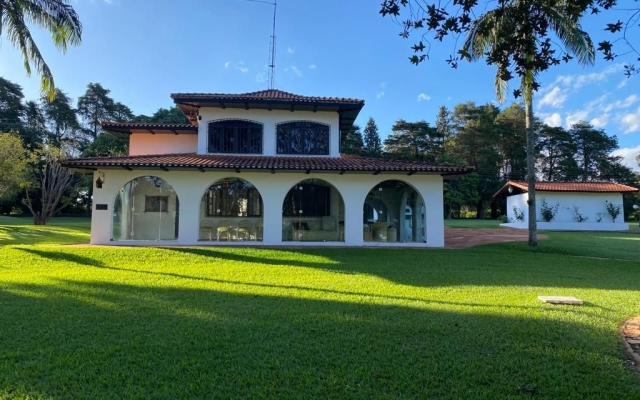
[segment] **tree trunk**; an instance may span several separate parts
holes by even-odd
[[[529,233],[528,242],[529,246],[537,246],[537,232],[536,209],[535,183],[536,179],[535,172],[535,144],[536,140],[533,125],[532,94],[531,96],[525,96],[526,122],[526,142],[527,164],[528,197],[528,227]]]
[[[481,200],[479,200],[477,204],[477,212],[476,219],[484,219],[484,202]]]

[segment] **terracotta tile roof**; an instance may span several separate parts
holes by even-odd
[[[94,169],[101,167],[144,168],[163,168],[172,169],[181,168],[192,169],[269,170],[302,171],[330,171],[395,172],[408,172],[413,173],[426,172],[439,173],[443,175],[457,175],[469,173],[474,169],[472,167],[412,161],[393,160],[346,155],[339,157],[282,156],[220,155],[173,154],[159,155],[86,158],[68,159],[62,162],[63,166],[85,169]]]
[[[613,193],[634,192],[640,189],[629,186],[612,182],[599,182],[595,181],[585,182],[573,182],[563,181],[547,182],[544,181],[540,182],[536,182],[535,187],[536,191],[572,192],[594,192]],[[528,192],[528,184],[524,181],[508,181],[493,197],[500,197],[508,195],[508,188],[511,186],[517,190],[517,193]]]
[[[101,121],[100,125],[106,130],[113,127],[115,128],[148,129],[187,129],[191,130],[194,129],[193,124],[176,124],[154,123],[123,122],[105,121]]]
[[[310,103],[324,103],[347,104],[364,104],[363,100],[348,98],[329,97],[307,96],[298,95],[279,90],[272,89],[260,91],[238,94],[206,93],[174,93],[170,95],[176,102],[184,99],[206,101],[244,100],[248,101],[265,100]]]

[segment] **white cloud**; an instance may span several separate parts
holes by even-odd
[[[380,85],[381,88],[384,89],[387,87],[388,83],[389,82],[381,82]]]
[[[581,121],[583,121],[587,119],[589,113],[584,110],[580,110],[573,113],[568,114],[566,118],[566,125],[569,126],[573,125]]]
[[[628,78],[625,78],[619,82],[616,87],[617,89],[621,89],[621,88],[625,87],[628,82]]]
[[[606,113],[602,115],[594,118],[589,121],[590,124],[597,128],[602,128],[606,126],[609,120],[610,116],[610,115]]]
[[[432,98],[424,93],[420,93],[417,98],[418,101],[427,101],[431,99]]]
[[[625,133],[631,133],[635,132],[640,131],[640,106],[635,111],[630,113],[624,114],[620,120],[620,124]]]
[[[293,73],[299,77],[302,77],[303,74],[301,70],[296,67],[295,65],[291,65],[290,68],[290,69]]]
[[[224,65],[225,69],[229,68],[230,64],[230,63],[228,60]]]
[[[263,83],[267,82],[268,76],[269,75],[265,72],[261,72],[261,73],[256,74],[256,82],[259,83]]]
[[[247,73],[249,72],[249,68],[244,66],[244,62],[239,62],[235,64],[234,63],[234,67],[237,71],[238,70],[243,73]]]
[[[318,65],[312,64],[307,67],[311,70],[314,70],[318,67],[316,66]]]
[[[573,75],[564,75],[558,76],[553,84],[561,84],[565,86],[572,86],[573,89],[578,89],[587,84],[592,84],[606,80],[610,75],[619,72],[623,69],[623,64],[613,64],[601,71],[587,74]]]
[[[568,94],[566,90],[562,89],[558,86],[554,86],[549,92],[544,95],[538,104],[538,109],[546,105],[550,106],[554,108],[561,108],[566,100]]]
[[[450,96],[449,96],[447,97],[447,101],[449,101],[453,98]]]
[[[104,3],[108,4],[112,4],[114,2],[111,0],[104,0]]]
[[[389,82],[381,82],[380,85],[379,84],[381,90],[379,90],[376,96],[377,99],[383,98],[385,94],[385,90],[383,90],[387,87],[388,83]]]
[[[295,53],[295,49],[293,49],[293,48],[289,46],[287,49],[287,50],[289,54],[293,54]]]
[[[615,151],[611,154],[614,156],[618,156],[622,157],[622,163],[636,171],[640,173],[640,167],[636,159],[637,156],[640,155],[640,145],[632,148],[621,148]]]
[[[562,118],[560,114],[556,112],[548,116],[543,119],[543,122],[547,125],[555,127],[558,127],[562,125]]]
[[[382,98],[385,94],[385,92],[383,91],[379,91],[376,96],[377,100],[378,99]]]

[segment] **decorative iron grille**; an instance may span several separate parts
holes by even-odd
[[[277,126],[277,154],[323,155],[329,155],[329,143],[330,129],[328,125],[306,121],[296,121],[279,124]]]
[[[213,121],[208,124],[208,153],[214,153],[251,154],[262,154],[263,126],[258,123],[242,120],[225,120],[221,121]]]

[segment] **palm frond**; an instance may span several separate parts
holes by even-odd
[[[51,101],[55,96],[55,83],[51,72],[34,40],[33,39],[23,17],[21,6],[21,0],[5,0],[4,10],[5,14],[5,26],[7,36],[10,42],[20,50],[27,75],[31,75],[31,64],[32,62],[41,77],[41,91],[48,96]]]
[[[470,61],[476,61],[482,58],[491,47],[495,44],[497,37],[495,28],[497,23],[497,17],[495,11],[490,11],[477,19],[469,31],[462,47],[464,52],[469,55]]]
[[[76,12],[65,0],[19,0],[25,18],[29,21],[49,31],[52,35],[53,42],[61,51],[66,52],[68,45],[76,45],[81,42],[82,30],[82,25]]]
[[[552,6],[547,8],[546,12],[548,16],[551,28],[558,37],[569,53],[575,56],[580,64],[584,66],[594,64],[595,60],[595,49],[589,34],[582,30],[580,24],[555,7]]]

